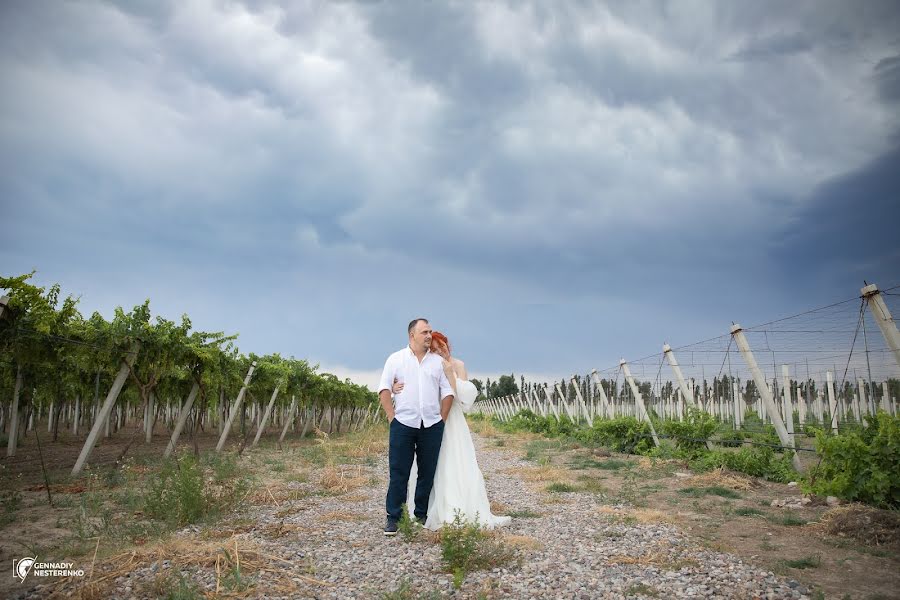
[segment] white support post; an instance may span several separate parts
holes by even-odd
[[[655,429],[648,413],[645,408],[642,396],[633,379],[627,361],[620,359],[620,367],[623,371],[630,388],[634,396],[636,404],[639,410],[638,418],[640,419],[642,414],[644,419],[648,423],[655,446],[660,445]]]
[[[791,389],[789,374],[789,368],[787,364],[782,364],[782,378],[784,417],[786,429],[790,437],[790,446],[795,448],[795,440],[793,422],[793,413]]]
[[[601,410],[602,408],[604,418],[613,418],[613,412],[609,400],[603,387],[598,373],[595,368],[591,373],[597,388],[601,402]]]
[[[663,345],[663,352],[671,368],[674,373],[683,398],[690,406],[695,407],[697,406],[692,389],[690,389],[686,383],[679,365],[673,351],[667,343]]]
[[[263,431],[266,426],[276,399],[280,390],[280,386],[276,385],[266,409],[259,424],[258,429],[251,447],[255,447],[258,443]],[[338,431],[340,427],[340,423],[338,423]]]
[[[741,403],[740,399],[741,393],[738,384],[732,379],[732,393],[734,417],[734,429],[739,430],[743,422],[743,413],[741,409]]]
[[[78,475],[89,457],[99,436],[101,427],[106,419],[121,391],[129,374],[131,366],[134,362],[142,344],[138,341],[134,343],[126,359],[122,361],[121,367],[99,412],[98,417],[94,419],[92,426],[71,474]]]
[[[762,397],[770,417],[783,446],[793,448],[791,439],[779,414],[766,381],[755,359],[740,325],[734,324],[731,328],[731,333],[740,351],[752,374],[758,390]],[[794,467],[798,472],[802,472],[802,466],[795,451],[792,462]]]
[[[837,410],[838,410],[834,385],[833,375],[831,371],[826,371],[827,392],[829,403],[829,409],[832,429],[834,434],[838,434],[838,417]]]
[[[289,427],[294,421],[294,416],[297,405],[296,397],[292,394],[292,401],[285,420],[284,427],[281,433],[279,438],[279,442],[283,442],[286,435]]]
[[[881,401],[881,410],[887,413],[887,414],[891,414],[891,406],[890,399],[888,382],[883,380],[882,385],[882,391],[883,393]]]
[[[216,452],[219,453],[223,448],[231,429],[234,420],[240,406],[257,364],[254,360],[250,367],[237,397],[232,405],[225,425],[216,447]]]
[[[194,402],[200,387],[198,382],[194,381],[193,385],[182,407],[171,436],[164,453],[164,458],[168,458],[174,450],[184,426],[191,411]]]
[[[16,378],[14,388],[13,398],[10,407],[9,425],[10,423],[7,451],[7,457],[15,456],[18,440],[18,407],[21,390],[23,386],[23,377],[21,365],[18,365]]]
[[[583,396],[580,389],[580,386],[573,376],[571,379],[571,383],[574,389],[576,394],[576,398],[583,416],[584,416],[586,421],[590,424],[592,423],[592,418],[584,401]]]
[[[861,295],[866,299],[868,306],[886,341],[891,349],[898,366],[900,368],[900,333],[897,328],[896,324],[876,284],[871,284],[861,288]]]

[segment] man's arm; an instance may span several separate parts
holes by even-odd
[[[441,400],[441,404],[440,413],[443,420],[445,421],[447,420],[454,396],[450,395],[445,397]]]
[[[391,390],[381,390],[379,393],[379,397],[380,403],[387,416],[389,424],[394,419],[395,415],[395,411],[392,401]]]
[[[392,362],[393,354],[386,362],[381,376],[379,390],[379,401],[390,423],[393,419],[395,415],[395,409],[392,400],[392,390],[391,390],[396,369]]]

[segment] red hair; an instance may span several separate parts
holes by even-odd
[[[448,339],[443,333],[436,331],[432,331],[432,349],[436,348],[438,342],[439,343],[445,344],[449,352],[452,350]]]

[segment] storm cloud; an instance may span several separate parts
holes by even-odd
[[[6,2],[0,10],[0,71],[5,85],[0,101],[0,264],[7,275],[37,269],[38,280],[82,296],[82,310],[105,312],[151,298],[153,309],[170,317],[187,311],[198,327],[239,333],[243,351],[290,353],[353,373],[378,369],[385,355],[405,343],[405,322],[422,314],[447,333],[476,372],[572,373],[658,350],[663,340],[685,343],[726,332],[731,319],[755,322],[854,296],[864,278],[886,285],[900,283],[897,224],[899,112],[897,108],[900,11],[894,2],[703,3],[379,2],[190,2],[165,3]],[[800,277],[807,293],[800,298],[784,285]]]

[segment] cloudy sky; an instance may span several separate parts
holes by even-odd
[[[728,332],[732,319],[750,325],[855,296],[865,278],[886,287],[900,282],[900,6],[895,1],[840,2],[399,2],[45,2],[28,0],[0,5],[0,272],[8,276],[37,269],[37,281],[80,296],[84,313],[133,306],[149,296],[154,312],[174,319],[186,311],[199,329],[238,332],[241,350],[307,357],[328,370],[371,383],[388,353],[406,344],[405,325],[414,316],[428,316],[477,374],[523,373],[561,376],[660,351],[661,343],[684,344]]]

